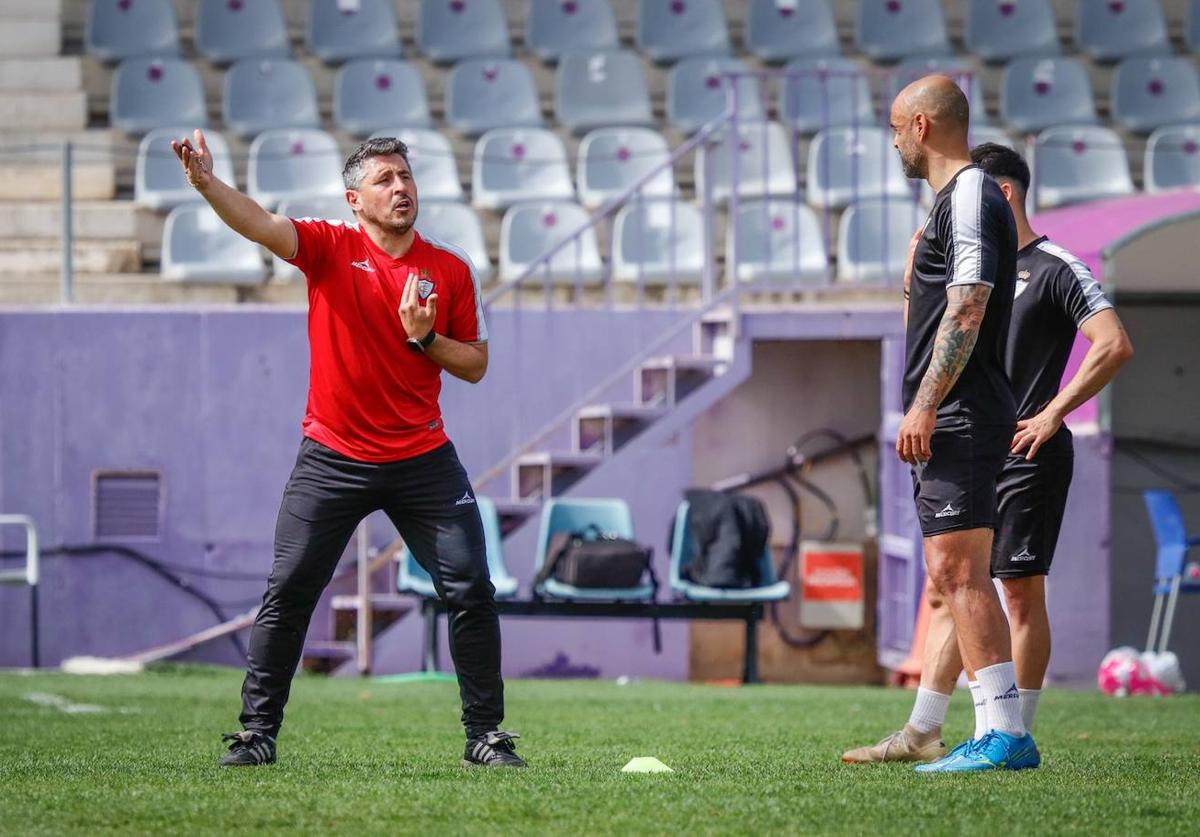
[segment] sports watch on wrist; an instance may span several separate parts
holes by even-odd
[[[411,337],[407,338],[407,345],[410,350],[421,353],[425,353],[435,340],[437,335],[432,329],[423,337],[419,339]]]

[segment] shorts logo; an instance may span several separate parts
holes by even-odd
[[[1015,699],[1019,700],[1020,694],[1017,686],[1014,681],[1013,685],[1003,694],[995,696],[992,701],[997,701]]]
[[[365,259],[361,261],[351,261],[351,267],[367,272],[374,272],[374,268],[370,264],[368,260]]]
[[[468,491],[463,497],[456,502],[455,506],[462,506],[471,504],[475,504],[475,500]]]
[[[1020,551],[1010,556],[1010,561],[1017,562],[1027,562],[1036,560],[1036,556],[1030,553],[1027,547],[1023,547]]]
[[[952,503],[948,503],[945,508],[938,512],[933,516],[936,518],[942,518],[958,516],[962,513],[962,509],[955,509],[952,507]]]

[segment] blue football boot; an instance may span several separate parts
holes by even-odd
[[[960,745],[944,758],[934,763],[917,766],[916,771],[924,773],[949,772],[970,772],[1001,769],[1016,770],[1036,768],[1040,765],[1040,754],[1031,735],[1016,737],[1008,733],[992,730],[980,738]]]

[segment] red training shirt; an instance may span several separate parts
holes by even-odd
[[[418,456],[447,443],[438,402],[441,386],[441,368],[427,357],[408,348],[398,311],[405,283],[411,272],[420,277],[422,299],[435,292],[438,297],[434,332],[461,342],[480,343],[488,340],[478,279],[468,258],[459,249],[416,233],[408,253],[396,260],[378,247],[358,224],[307,218],[292,220],[298,236],[298,251],[291,261],[308,279],[310,364],[310,383],[303,429],[304,435],[352,459],[369,462],[390,462]]]

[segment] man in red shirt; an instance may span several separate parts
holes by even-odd
[[[273,566],[250,639],[240,732],[224,738],[233,741],[221,765],[248,766],[275,762],[278,730],[311,615],[357,525],[367,514],[383,509],[431,578],[448,608],[451,649],[458,675],[467,738],[464,765],[524,766],[514,751],[513,734],[497,730],[503,715],[499,622],[488,572],[482,523],[467,475],[445,433],[438,403],[441,370],[474,384],[483,378],[488,364],[487,339],[478,279],[468,258],[458,248],[417,234],[418,195],[403,143],[394,138],[372,139],[357,147],[343,169],[346,198],[358,222],[287,218],[271,213],[212,174],[212,157],[199,129],[193,138],[171,143],[191,183],[230,228],[300,268],[307,277],[309,302],[310,384],[299,455],[285,489],[277,523]]]

